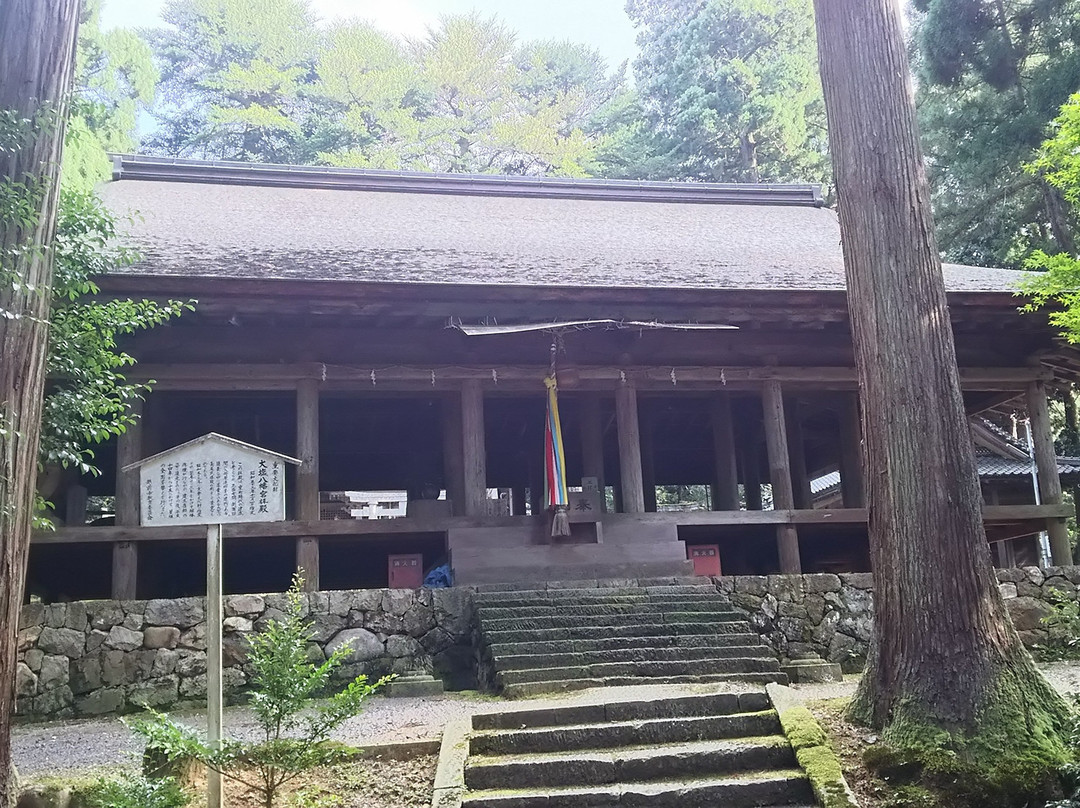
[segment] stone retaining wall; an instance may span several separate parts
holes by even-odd
[[[812,574],[797,576],[734,576],[715,579],[718,589],[729,595],[734,605],[747,613],[751,625],[781,657],[796,659],[816,655],[841,664],[848,673],[861,670],[866,657],[873,624],[872,576],[868,573]],[[1046,641],[1047,633],[1040,620],[1050,613],[1051,590],[1076,598],[1080,581],[1080,567],[1027,567],[996,570],[1000,588],[1013,622],[1028,648]]]
[[[147,705],[164,710],[206,703],[205,602],[202,597],[168,600],[79,602],[25,606],[21,617],[16,687],[18,716],[43,719],[132,711]],[[305,597],[315,633],[312,654],[322,656],[350,640],[353,650],[348,662],[339,672],[342,679],[366,673],[372,676],[423,669],[442,677],[450,688],[475,687],[474,614],[471,592],[466,589],[370,590],[312,593]],[[226,596],[223,649],[225,691],[235,699],[243,692],[251,672],[246,663],[247,636],[284,609],[284,594]]]

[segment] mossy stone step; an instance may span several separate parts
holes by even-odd
[[[692,660],[661,661],[651,660],[640,661],[606,662],[565,667],[544,666],[533,668],[503,669],[497,670],[496,681],[503,686],[535,681],[580,678],[641,677],[659,677],[685,675],[701,675],[762,672],[779,674],[779,664],[774,656],[762,657],[707,658]]]
[[[760,642],[749,645],[727,645],[688,647],[671,646],[656,648],[627,648],[597,651],[557,653],[553,648],[551,653],[523,654],[502,654],[493,652],[492,659],[498,670],[511,670],[548,667],[567,667],[608,663],[641,662],[684,662],[705,659],[744,658],[758,658],[772,660],[775,664],[776,658],[772,651]]]
[[[463,801],[463,808],[595,808],[748,808],[756,806],[794,806],[799,803],[812,805],[813,797],[808,780],[800,770],[781,770],[746,774],[737,778],[711,778],[707,776],[684,780],[670,780],[651,783],[627,783],[608,786],[482,791],[467,793]]]
[[[606,785],[624,782],[640,782],[705,775],[729,775],[741,772],[791,768],[797,766],[791,745],[783,735],[742,739],[695,741],[598,751],[584,751],[502,756],[476,756],[469,759],[465,774],[466,786],[471,789],[485,789]]]
[[[482,621],[515,617],[528,618],[546,616],[560,616],[581,615],[585,616],[626,614],[645,615],[654,615],[675,612],[707,612],[731,614],[736,612],[726,601],[696,600],[680,601],[675,602],[667,601],[649,602],[609,602],[586,604],[558,603],[554,604],[503,606],[493,607],[485,605],[478,608],[478,615]]]
[[[593,688],[664,684],[705,684],[723,682],[734,682],[759,685],[772,683],[787,684],[789,680],[784,673],[770,672],[735,673],[724,673],[700,675],[652,676],[616,676],[601,678],[549,680],[505,685],[500,693],[507,698],[528,698]]]
[[[769,697],[765,692],[748,690],[741,692],[705,693],[682,696],[608,701],[600,703],[538,709],[476,714],[472,717],[471,725],[474,730],[510,729],[515,730],[566,725],[655,719],[729,715],[737,713],[767,712],[772,709]]]
[[[502,730],[482,731],[473,735],[470,741],[470,755],[505,755],[604,749],[630,746],[777,735],[780,731],[779,719],[773,710],[716,716],[665,718],[550,727],[510,731]]]
[[[720,611],[664,612],[650,615],[632,613],[628,614],[609,614],[575,615],[555,614],[532,617],[512,616],[489,619],[480,612],[479,619],[481,630],[485,632],[516,629],[565,628],[586,628],[645,624],[658,625],[693,623],[705,623],[709,624],[735,621],[745,623],[745,616],[730,609],[730,611]]]
[[[498,628],[488,627],[483,630],[484,637],[489,645],[504,643],[525,642],[546,642],[556,640],[625,639],[639,637],[670,636],[717,636],[727,634],[745,634],[750,632],[748,621],[742,620],[726,620],[719,622],[680,623],[661,624],[647,623],[608,625],[538,627],[509,625]]]
[[[720,648],[744,646],[749,647],[765,647],[758,634],[750,632],[715,635],[679,635],[675,634],[640,637],[610,637],[603,639],[572,639],[509,643],[498,643],[487,646],[493,658],[535,654],[576,653],[628,650],[646,652],[657,649],[715,647]]]

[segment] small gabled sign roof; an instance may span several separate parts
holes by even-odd
[[[185,449],[206,443],[215,443],[222,444],[235,449],[240,449],[295,465],[301,465],[301,460],[217,433],[212,432],[150,456],[121,468],[125,472],[137,469],[148,463],[161,459]]]

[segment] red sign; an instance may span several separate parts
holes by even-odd
[[[695,576],[721,576],[721,570],[719,549],[718,545],[687,545],[687,557],[692,561]]]
[[[389,588],[396,589],[416,589],[421,587],[423,582],[423,560],[421,554],[409,554],[407,555],[392,555],[388,556],[389,578]]]

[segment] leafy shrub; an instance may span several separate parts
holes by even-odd
[[[355,754],[353,749],[331,741],[331,733],[362,710],[363,702],[392,677],[370,684],[365,676],[358,676],[344,689],[318,705],[310,701],[325,692],[332,673],[345,662],[352,650],[346,645],[320,663],[311,662],[307,651],[315,635],[310,621],[303,619],[304,596],[301,577],[297,574],[286,597],[286,607],[282,618],[269,621],[264,631],[251,637],[249,661],[253,669],[251,706],[264,737],[255,743],[223,740],[220,749],[213,749],[190,729],[157,712],[149,719],[130,721],[130,726],[147,739],[147,752],[154,757],[171,761],[196,760],[259,793],[266,808],[272,808],[282,786],[308,770],[342,761]]]
[[[126,774],[118,778],[98,780],[90,789],[86,799],[91,808],[183,808],[190,803],[191,798],[173,778],[151,779],[141,775]]]
[[[1041,644],[1035,648],[1036,656],[1042,661],[1080,660],[1080,603],[1072,596],[1051,588],[1045,594],[1051,605],[1051,613],[1040,620],[1049,633],[1045,644]]]

